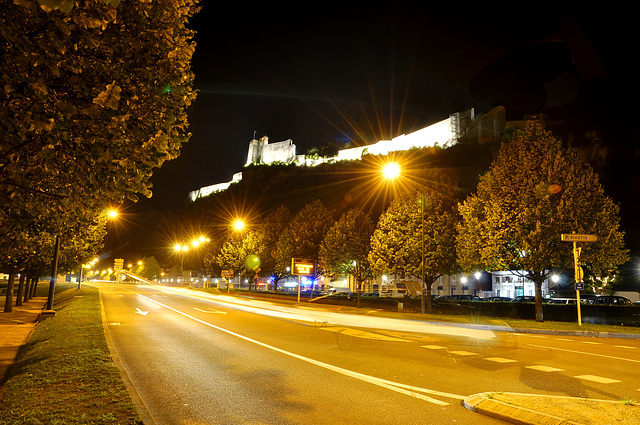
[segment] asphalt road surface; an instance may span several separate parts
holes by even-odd
[[[636,340],[523,335],[486,328],[482,329],[342,314],[335,307],[283,306],[263,301],[211,295],[174,288],[100,284],[105,321],[112,351],[130,382],[133,396],[139,404],[146,425],[261,424],[495,424],[503,422],[469,411],[460,405],[463,398],[471,394],[494,391],[560,395],[619,400],[637,399],[640,394],[640,342]]]

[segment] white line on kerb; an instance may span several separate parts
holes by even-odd
[[[427,396],[423,394],[435,395],[459,400],[463,400],[465,397],[460,395],[422,388],[382,379],[349,370],[293,353],[259,341],[209,323],[155,300],[140,294],[136,294],[150,301],[186,317],[197,322],[246,341],[280,353],[314,365],[369,383],[403,394],[435,404],[445,406],[450,404]]]

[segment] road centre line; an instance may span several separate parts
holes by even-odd
[[[621,357],[612,356],[600,354],[585,352],[575,350],[565,349],[553,347],[544,346],[532,344],[527,344],[533,347],[546,349],[553,350],[569,352],[579,354],[588,355],[606,358],[617,360],[627,361],[636,363],[640,363],[640,360],[623,358]]]
[[[422,393],[456,399],[457,400],[463,400],[465,396],[418,387],[408,385],[378,378],[335,366],[284,350],[212,324],[145,296],[141,294],[136,294],[150,301],[204,325],[268,349],[341,374],[403,394],[435,404],[445,406],[451,404],[422,394]]]

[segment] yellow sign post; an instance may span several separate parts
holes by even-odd
[[[577,248],[576,242],[593,242],[597,241],[597,236],[588,234],[577,234],[573,233],[571,234],[561,234],[561,240],[564,241],[573,243],[574,271],[576,297],[578,320],[579,327],[581,324],[581,311],[580,290],[584,290],[584,281],[583,283],[584,273],[582,268],[580,265],[580,261],[581,248]]]
[[[316,266],[315,264],[315,260],[311,259],[292,258],[291,266],[291,270],[292,274],[298,276],[298,280],[297,301],[300,302],[301,284],[301,276],[306,274],[306,276],[315,274],[315,270]]]

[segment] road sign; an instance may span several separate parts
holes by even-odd
[[[291,274],[296,275],[313,275],[315,267],[315,261],[312,259],[292,258]]]
[[[571,242],[594,242],[598,239],[596,235],[586,234],[561,234],[561,239],[562,241]]]
[[[230,278],[234,277],[234,273],[233,269],[229,269],[227,270],[222,270],[221,273],[221,277],[226,278]]]
[[[575,282],[575,291],[584,290],[584,282]]]
[[[119,272],[123,270],[123,267],[124,259],[120,259],[116,258],[115,260],[114,258],[114,270],[117,272]]]

